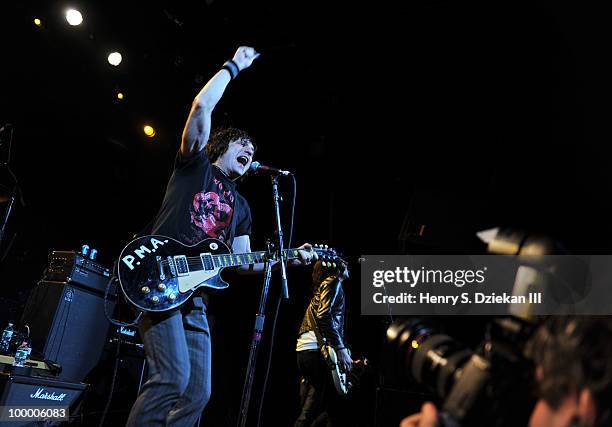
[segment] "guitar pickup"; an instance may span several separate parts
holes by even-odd
[[[178,277],[186,276],[189,275],[189,269],[187,259],[185,255],[176,255],[178,256],[174,256],[174,263],[176,267],[176,273]]]
[[[200,256],[201,261],[205,271],[209,271],[214,270],[215,267],[214,264],[212,256],[210,253],[204,253],[200,254]]]

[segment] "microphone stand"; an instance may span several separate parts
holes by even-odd
[[[275,207],[276,227],[277,242],[275,242],[279,253],[279,258],[281,266],[281,277],[282,295],[283,299],[289,299],[288,291],[288,287],[286,267],[286,256],[284,252],[284,244],[283,235],[280,217],[280,198],[278,190],[278,179],[279,175],[274,175],[272,178],[272,187],[274,203]]]
[[[5,231],[15,200],[17,196],[18,190],[16,184],[12,192],[11,196],[7,204],[6,209],[1,222],[0,231],[0,251],[2,248],[2,244]],[[5,257],[1,256],[0,258],[0,262]],[[0,255],[2,255],[1,251]],[[8,247],[7,250],[8,252]]]
[[[264,328],[265,314],[265,307],[271,278],[272,268],[271,260],[272,254],[272,243],[267,241],[268,249],[265,264],[265,268],[264,283],[260,300],[258,311],[256,315],[255,324],[253,333],[247,370],[244,383],[237,426],[244,427],[246,423],[250,401],[256,366],[256,362],[260,344]]]
[[[0,222],[0,265],[3,262],[11,247],[13,240],[10,241],[5,250],[2,254],[4,236],[9,219],[16,199],[19,197],[22,205],[24,205],[23,196],[20,190],[18,180],[11,170],[9,165],[13,134],[13,125],[7,124],[0,128],[0,136],[6,129],[10,129],[10,134],[8,138],[8,154],[6,159],[0,159],[0,166],[6,167],[7,170],[13,181],[13,186],[10,197],[7,204],[2,218]],[[0,148],[2,148],[2,141],[0,137]]]
[[[245,427],[247,418],[256,366],[257,356],[264,328],[265,312],[265,308],[271,277],[272,270],[273,248],[277,251],[281,266],[281,273],[282,295],[284,299],[288,299],[288,291],[286,271],[286,256],[284,253],[283,236],[280,219],[280,209],[279,205],[280,199],[278,189],[278,175],[274,175],[272,178],[273,201],[275,206],[277,242],[273,245],[268,241],[268,251],[265,264],[265,270],[264,283],[260,300],[259,309],[256,315],[255,325],[253,333],[247,370],[242,394],[240,410],[238,421],[238,427]]]

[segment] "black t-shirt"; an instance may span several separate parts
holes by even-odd
[[[251,215],[248,203],[236,190],[236,184],[211,163],[204,150],[185,161],[179,151],[175,161],[174,170],[167,186],[162,206],[153,223],[152,234],[159,234],[171,237],[187,245],[193,245],[207,238],[215,238],[226,242],[231,248],[233,237],[251,234]]]
[[[214,238],[224,241],[231,249],[233,238],[244,235],[249,235],[251,231],[251,216],[249,204],[236,190],[236,184],[211,163],[203,150],[189,159],[184,159],[179,151],[176,157],[173,172],[167,186],[161,208],[153,222],[151,233],[171,237],[187,245],[194,245],[207,238]],[[205,331],[207,327],[202,312],[208,303],[208,296],[202,287],[189,301],[181,306],[184,326],[192,330]]]

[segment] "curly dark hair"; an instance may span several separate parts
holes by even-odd
[[[560,316],[548,318],[539,328],[529,342],[526,349],[528,356],[532,358],[541,373],[538,383],[538,393],[552,408],[558,408],[564,398],[571,393],[586,389],[590,390],[597,404],[598,416],[598,425],[607,425],[611,422],[609,405],[612,400],[612,317]]]
[[[205,152],[211,163],[214,163],[219,157],[225,153],[230,143],[230,142],[238,140],[245,140],[250,142],[256,150],[257,148],[249,134],[239,129],[231,127],[226,128],[218,128],[212,132],[208,142],[205,147]]]
[[[330,267],[323,267],[323,264],[321,260],[319,260],[314,264],[311,278],[312,276],[312,290],[316,291],[323,281],[333,276],[334,277],[342,276],[344,269],[347,268],[346,265],[342,264],[339,266],[334,268]]]

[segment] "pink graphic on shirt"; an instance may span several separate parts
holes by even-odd
[[[232,218],[233,209],[226,201],[233,202],[233,196],[230,191],[225,192],[221,192],[221,196],[214,192],[200,192],[195,194],[190,211],[192,224],[204,232],[207,236],[224,240]]]

